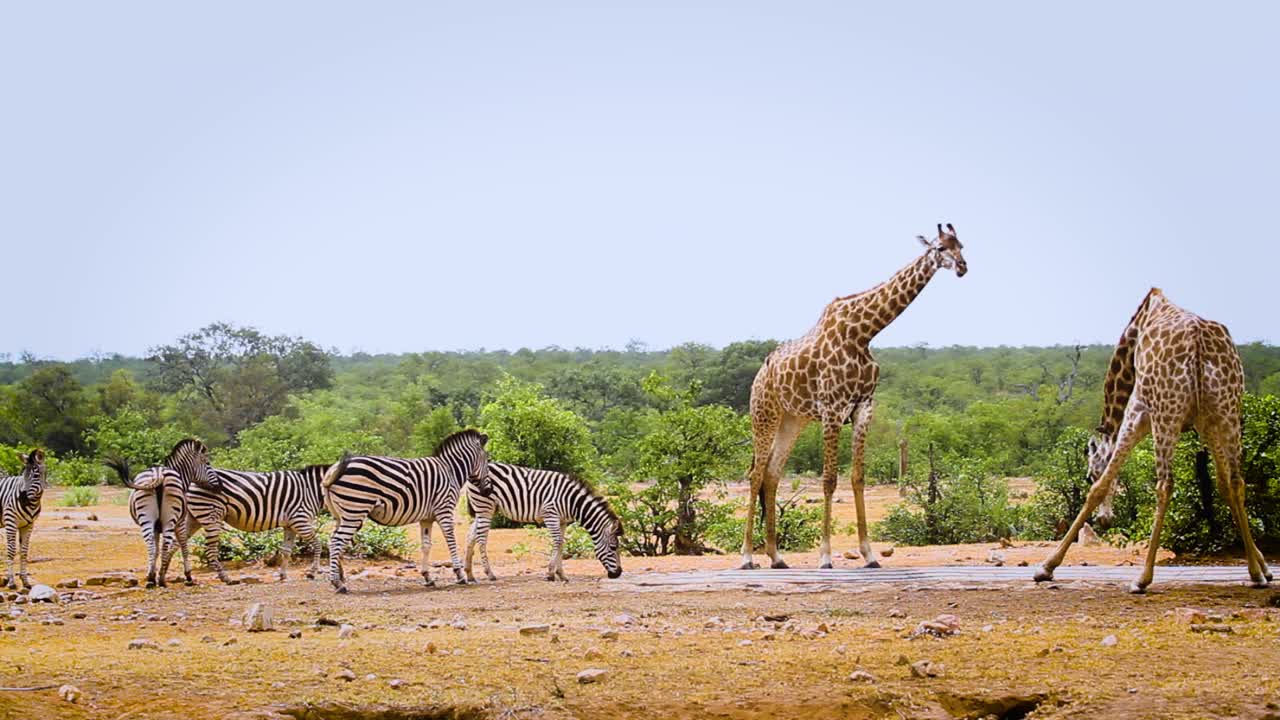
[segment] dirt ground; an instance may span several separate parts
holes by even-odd
[[[253,565],[235,572],[262,582],[225,587],[201,567],[196,587],[90,587],[93,597],[54,605],[5,602],[0,626],[0,718],[281,718],[661,718],[1240,717],[1280,719],[1280,623],[1280,592],[1233,585],[1174,586],[1157,580],[1147,596],[1128,596],[1119,585],[1015,582],[969,590],[877,583],[854,591],[793,593],[771,591],[658,592],[629,589],[625,582],[635,572],[732,568],[737,557],[626,558],[622,581],[607,581],[595,560],[566,561],[569,584],[544,582],[539,557],[519,558],[504,551],[527,535],[496,530],[490,547],[499,582],[426,588],[411,562],[347,563],[351,595],[335,596],[325,581],[306,581],[297,563],[288,582],[278,585],[269,569]],[[117,490],[103,490],[100,504],[89,508],[61,508],[57,490],[50,493],[32,542],[33,578],[48,584],[112,572],[145,573],[145,551]],[[994,545],[897,549],[886,565],[983,565]],[[1134,549],[1075,547],[1066,564],[1127,564],[1138,560]],[[238,624],[239,616],[255,602],[273,610],[275,631],[250,634]],[[945,614],[955,615],[959,631],[945,637],[909,637],[919,624]],[[1034,543],[1006,549],[1006,564],[1037,563],[1049,552],[1047,545]],[[874,488],[869,503],[873,519],[898,500],[896,489]],[[847,489],[836,508],[842,528],[853,516]],[[911,662],[930,660],[937,677],[913,677]],[[793,567],[816,566],[816,552],[787,555]],[[78,703],[60,700],[58,688],[67,683],[79,689]],[[591,668],[608,671],[594,683],[579,683],[578,674]],[[838,537],[836,552],[857,548],[854,537]],[[354,625],[354,637],[340,639],[340,623]],[[441,541],[434,560],[447,559]]]

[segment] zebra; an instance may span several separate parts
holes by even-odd
[[[276,575],[280,581],[285,581],[296,538],[309,545],[313,555],[312,562],[304,577],[313,579],[319,571],[322,547],[317,535],[318,515],[323,507],[321,480],[330,465],[312,465],[300,469],[269,472],[254,472],[217,468],[212,471],[218,482],[217,491],[193,485],[188,491],[188,506],[195,523],[204,530],[208,558],[221,582],[232,585],[239,583],[227,574],[220,559],[220,537],[226,525],[242,531],[256,532],[283,528],[284,540],[276,560],[280,561]]]
[[[123,459],[110,459],[103,463],[117,471],[131,491],[128,500],[130,516],[139,527],[148,551],[148,567],[146,587],[166,587],[168,567],[176,547],[181,550],[186,585],[195,585],[191,570],[188,540],[194,528],[188,509],[187,484],[180,473],[168,467],[157,466],[146,469],[130,479],[129,462]]]
[[[26,589],[32,587],[27,569],[29,542],[34,523],[40,514],[42,497],[46,484],[45,452],[39,448],[31,450],[27,455],[19,455],[23,463],[23,469],[18,476],[0,477],[0,514],[7,539],[7,570],[5,588],[16,589],[17,585],[14,580],[14,561],[20,550],[20,563],[18,576]]]
[[[568,525],[577,520],[588,531],[595,545],[595,554],[611,580],[623,574],[619,556],[619,541],[622,531],[620,520],[606,501],[578,479],[563,473],[492,462],[489,467],[490,495],[482,495],[469,483],[467,487],[468,507],[474,518],[467,541],[465,568],[467,579],[474,583],[472,564],[474,547],[478,544],[485,573],[489,580],[496,580],[487,555],[487,538],[495,509],[512,521],[523,523],[540,523],[546,526],[552,538],[552,551],[546,579],[567,581],[562,564],[563,534]]]
[[[489,438],[477,430],[469,429],[452,434],[444,439],[431,457],[410,459],[402,458],[344,455],[326,474],[323,481],[326,506],[337,521],[329,545],[330,581],[338,593],[347,593],[341,562],[342,553],[366,517],[382,525],[399,526],[417,522],[420,528],[422,549],[421,573],[427,586],[434,586],[429,563],[432,523],[439,522],[449,548],[452,567],[459,583],[466,583],[454,533],[454,515],[462,486],[471,480],[481,495],[488,494],[488,457],[485,446]]]

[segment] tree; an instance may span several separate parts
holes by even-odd
[[[185,433],[171,425],[153,425],[145,413],[131,406],[125,406],[113,415],[100,415],[93,418],[91,428],[85,432],[86,442],[97,450],[98,454],[105,459],[127,460],[129,464],[140,470],[144,467],[160,464],[176,444],[185,437]]]
[[[637,472],[641,478],[652,479],[658,498],[672,497],[675,503],[674,551],[678,554],[701,554],[704,548],[701,541],[704,528],[698,525],[698,494],[712,482],[739,475],[744,471],[750,452],[749,420],[723,405],[694,405],[699,390],[696,384],[685,392],[676,392],[665,378],[653,372],[644,382],[645,391],[667,409],[658,411],[649,433],[639,440],[637,451]]]
[[[727,406],[740,413],[748,411],[752,383],[765,359],[779,344],[775,340],[757,340],[731,343],[724,348],[711,368],[704,371],[705,379],[699,399],[699,404],[718,404]]]
[[[86,446],[83,436],[87,424],[90,407],[81,384],[77,381],[66,365],[59,363],[42,363],[4,398],[7,407],[3,411],[10,429],[17,437],[5,438],[11,442],[25,442],[40,445],[56,454],[85,451]]]
[[[181,394],[193,400],[209,425],[233,439],[240,430],[281,411],[290,393],[327,388],[332,384],[333,376],[329,355],[317,346],[300,338],[264,335],[254,328],[215,323],[179,339],[175,344],[152,348],[150,360],[154,363],[152,382],[161,391]]]
[[[521,381],[508,375],[498,382],[491,399],[480,410],[480,427],[490,438],[486,448],[494,461],[567,473],[589,480],[595,477],[597,460],[589,429],[584,420],[557,400],[546,395],[541,385]]]

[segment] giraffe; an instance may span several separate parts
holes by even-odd
[[[763,505],[767,553],[774,569],[788,567],[776,550],[776,492],[781,473],[799,434],[811,422],[821,422],[824,442],[823,482],[824,504],[820,568],[832,568],[830,546],[832,497],[837,484],[837,451],[839,434],[845,424],[853,424],[853,463],[851,480],[855,498],[860,549],[868,567],[879,567],[868,537],[863,491],[863,451],[880,370],[869,349],[870,341],[909,306],[940,268],[954,269],[958,278],[968,272],[961,245],[951,224],[937,226],[938,237],[931,241],[922,236],[916,237],[925,247],[924,253],[896,273],[890,280],[861,293],[837,298],[826,306],[817,324],[805,336],[782,344],[769,355],[753,381],[750,404],[754,445],[749,512],[746,519],[741,569],[757,568],[752,559],[753,515],[757,497]]]
[[[1273,577],[1254,541],[1247,520],[1241,471],[1241,403],[1244,370],[1235,345],[1225,325],[1204,319],[1173,304],[1158,287],[1151,289],[1126,327],[1113,354],[1104,385],[1103,417],[1088,445],[1088,468],[1092,484],[1084,506],[1056,550],[1035,573],[1036,582],[1050,580],[1084,523],[1113,490],[1115,479],[1133,447],[1150,431],[1154,441],[1156,457],[1157,505],[1143,570],[1128,588],[1133,593],[1142,593],[1151,582],[1163,523],[1173,488],[1172,461],[1180,433],[1193,427],[1212,452],[1220,492],[1229,506],[1243,543],[1252,584],[1263,588]]]

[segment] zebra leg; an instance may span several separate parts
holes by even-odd
[[[175,529],[171,526],[167,526],[164,530],[162,538],[160,563],[157,575],[157,584],[161,587],[167,587],[167,575],[169,566],[173,555],[176,549]]]
[[[284,582],[287,577],[287,570],[289,562],[293,554],[296,534],[290,527],[285,527],[283,531],[283,541],[280,549],[278,555],[279,566],[276,574],[280,582]]]
[[[7,569],[5,587],[11,589],[16,589],[17,585],[14,575],[14,565],[18,550],[18,531],[16,523],[16,517],[10,516],[5,516],[4,521],[7,543]]]
[[[329,543],[330,561],[330,582],[338,593],[348,593],[341,563],[341,557],[351,539],[363,524],[364,514],[354,517],[344,517],[339,519],[335,527]]]
[[[435,587],[435,582],[431,576],[429,560],[429,556],[432,545],[431,533],[433,520],[429,519],[420,521],[420,541],[422,557],[420,565],[420,571],[424,579],[425,583],[428,587]]]
[[[27,569],[29,544],[34,524],[34,520],[25,526],[19,529],[20,559],[20,563],[19,576],[24,587],[30,589],[32,585]]]
[[[297,534],[300,539],[309,546],[312,552],[312,561],[310,566],[303,576],[307,579],[315,579],[319,572],[322,550],[313,518],[300,525]]]
[[[191,566],[189,552],[189,530],[185,520],[177,524],[176,533],[182,558],[184,573],[184,580],[186,585],[195,585],[191,572]]]
[[[146,588],[154,588],[156,584],[156,574],[158,563],[158,550],[154,528],[154,523],[149,522],[144,520],[141,526],[141,530],[148,554],[148,570],[146,578]]]
[[[552,511],[545,511],[545,524],[551,538],[551,551],[546,579],[550,581],[561,580],[567,581],[562,568],[563,534],[559,516]]]
[[[205,527],[206,547],[206,554],[209,562],[213,567],[220,581],[228,585],[239,584],[239,581],[231,578],[224,568],[220,556],[220,536],[223,529],[222,517],[218,517]]]
[[[467,584],[467,580],[464,574],[461,558],[455,536],[455,520],[452,510],[442,514],[440,518],[440,523],[450,554],[452,568],[455,574],[457,584]]]
[[[468,583],[476,583],[473,572],[473,557],[475,546],[477,542],[477,537],[479,521],[478,515],[473,521],[469,530],[466,545],[466,551],[464,559],[464,570]]]

